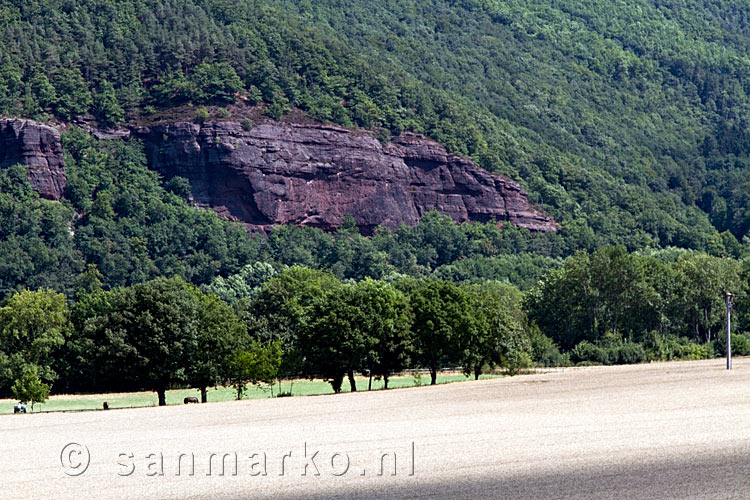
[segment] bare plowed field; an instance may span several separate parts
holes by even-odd
[[[510,378],[400,390],[128,410],[0,416],[0,498],[239,498],[592,498],[738,498],[750,498],[750,359],[738,359],[729,373],[721,360],[665,363],[635,366],[578,368]]]

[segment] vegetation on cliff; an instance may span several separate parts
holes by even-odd
[[[408,129],[425,132],[457,153],[469,155],[485,167],[522,181],[536,203],[563,224],[562,233],[574,248],[593,249],[604,244],[624,244],[629,250],[670,245],[717,252],[730,235],[741,241],[750,228],[747,198],[748,139],[745,131],[748,113],[747,7],[736,3],[692,1],[681,5],[659,2],[578,4],[545,0],[530,2],[468,1],[332,2],[241,0],[166,0],[14,2],[0,1],[0,114],[68,120],[88,113],[107,123],[134,119],[157,108],[188,104],[264,103],[267,114],[278,117],[294,106],[318,118],[349,126],[380,127],[393,133]]]

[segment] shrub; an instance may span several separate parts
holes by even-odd
[[[623,364],[633,364],[645,361],[647,358],[645,350],[642,345],[637,343],[627,342],[616,348],[617,358],[617,362]]]
[[[678,344],[674,354],[677,359],[684,359],[693,360],[708,359],[712,357],[713,353],[713,344],[705,344],[701,345],[688,341],[685,343]]]
[[[244,131],[249,131],[253,128],[254,124],[252,120],[247,118],[246,118],[241,121],[241,125]]]
[[[225,119],[229,117],[230,115],[229,111],[225,108],[221,108],[217,110],[217,114],[216,112],[218,118]]]
[[[208,110],[204,107],[199,107],[196,111],[196,115],[195,119],[196,123],[203,123],[207,121],[210,117],[210,114]]]
[[[534,328],[531,332],[530,336],[532,355],[532,359],[537,365],[546,367],[555,366],[564,366],[568,360],[561,354],[558,347],[553,340],[542,333],[538,328]]]
[[[589,362],[601,364],[608,364],[609,356],[607,350],[588,341],[582,341],[574,347],[571,353],[571,361],[577,364],[584,362]]]
[[[502,363],[505,368],[508,375],[513,376],[523,372],[532,366],[532,360],[530,354],[520,349],[513,349],[505,355]]]
[[[750,340],[745,334],[732,334],[732,351],[733,355],[743,356],[750,355]],[[713,347],[715,355],[719,357],[725,356],[726,352],[726,336],[725,333],[719,335],[713,342]]]

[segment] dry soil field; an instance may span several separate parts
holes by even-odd
[[[732,373],[725,371],[723,361],[679,362],[637,366],[580,368],[527,376],[441,386],[334,396],[288,398],[177,407],[0,417],[0,497],[7,498],[496,498],[750,498],[750,359],[737,359]]]

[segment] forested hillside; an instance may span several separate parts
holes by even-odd
[[[406,368],[429,368],[434,383],[438,368],[461,366],[467,375],[500,366],[512,373],[532,365],[607,364],[722,355],[724,291],[737,292],[735,353],[750,355],[750,134],[750,4],[725,2],[600,1],[394,0],[52,0],[0,1],[0,116],[21,116],[56,124],[61,131],[67,186],[59,202],[41,198],[32,187],[23,166],[3,165],[0,177],[0,393],[40,402],[53,390],[157,390],[163,403],[167,387],[234,384],[240,396],[246,382],[267,383],[275,377],[324,376],[337,391],[354,370],[384,377]],[[137,138],[96,139],[85,130],[112,130],[174,120],[208,122],[233,119],[246,132],[265,119],[317,121],[370,130],[382,142],[404,131],[421,132],[488,169],[519,181],[535,205],[560,222],[560,231],[538,232],[492,221],[457,224],[448,216],[428,211],[414,227],[376,228],[365,238],[351,217],[331,233],[310,227],[278,226],[261,235],[199,207],[188,178],[159,176]]]
[[[462,1],[324,1],[130,0],[1,2],[0,7],[0,114],[68,121],[89,114],[104,123],[136,121],[162,109],[180,105],[263,103],[267,114],[278,118],[294,106],[315,117],[349,126],[421,131],[444,143],[453,152],[470,155],[483,166],[521,181],[538,205],[560,221],[568,251],[620,242],[630,249],[672,245],[706,250],[716,254],[738,253],[728,231],[740,242],[750,228],[748,169],[748,23],[749,6],[730,2],[658,2]]]

